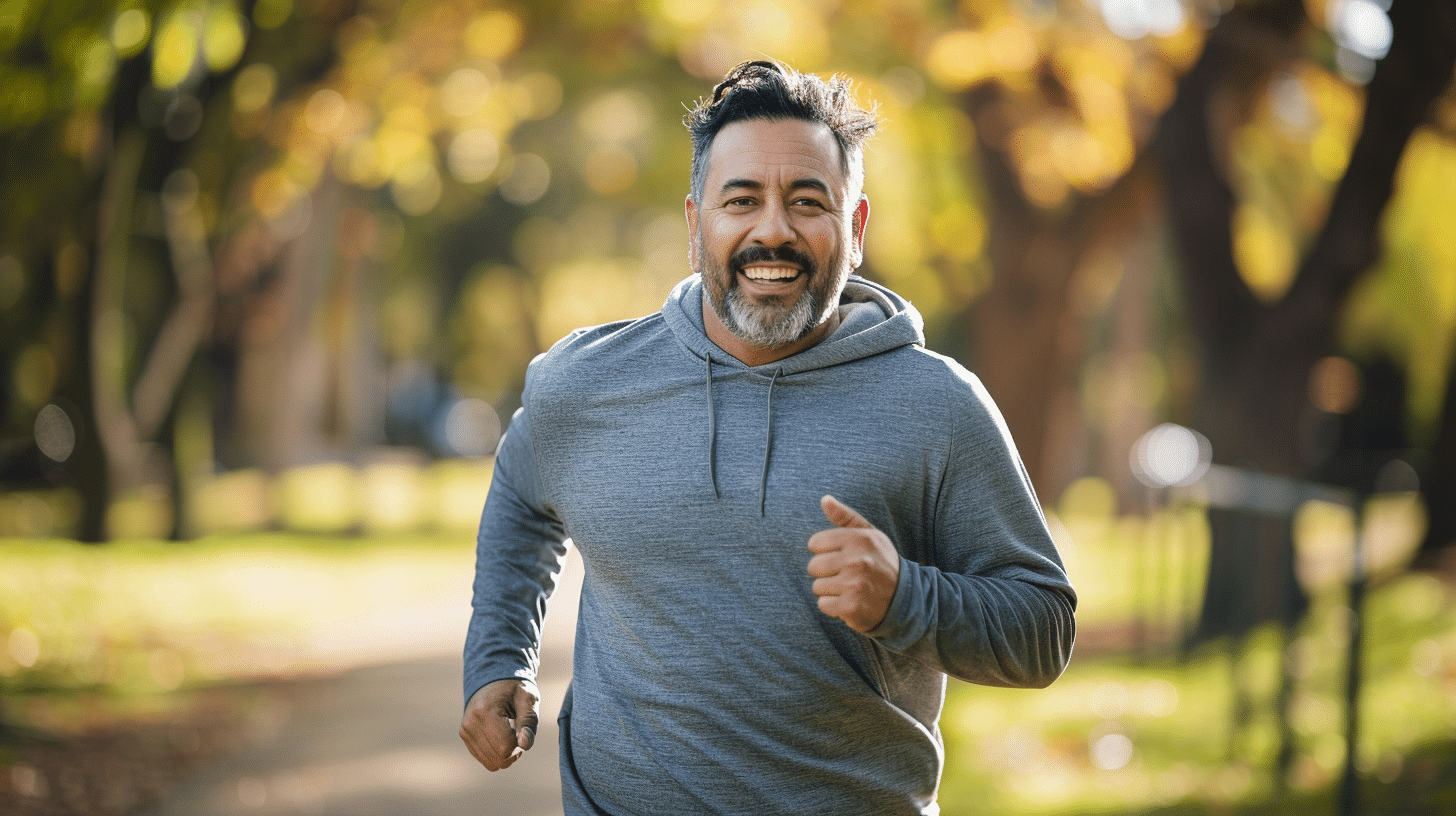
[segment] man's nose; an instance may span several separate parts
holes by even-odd
[[[774,248],[793,243],[796,237],[787,209],[782,202],[770,198],[759,211],[757,219],[749,236],[749,240],[761,245]]]

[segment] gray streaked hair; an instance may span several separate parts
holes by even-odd
[[[797,119],[827,125],[840,147],[842,168],[850,179],[851,190],[861,190],[864,176],[862,146],[879,124],[879,119],[874,109],[865,109],[855,101],[848,78],[836,74],[827,80],[812,74],[803,74],[773,61],[750,61],[734,67],[714,89],[710,98],[701,99],[683,120],[691,135],[693,150],[691,184],[692,199],[700,204],[708,169],[708,156],[713,140],[721,129],[734,122],[757,119],[774,120]]]

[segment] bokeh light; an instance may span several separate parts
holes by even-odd
[[[1133,472],[1140,481],[1151,487],[1187,486],[1197,481],[1208,471],[1212,456],[1211,446],[1205,436],[1188,428],[1170,423],[1165,423],[1157,426],[1140,437],[1134,447],[1131,462]]]
[[[53,403],[43,407],[36,416],[34,431],[35,441],[41,452],[50,459],[58,463],[67,461],[75,450],[77,438],[73,422],[65,410]]]
[[[1100,0],[1099,7],[1106,23],[1113,32],[1124,39],[1134,40],[1153,35],[1165,36],[1174,34],[1185,25],[1185,15],[1182,3],[1177,0]]]

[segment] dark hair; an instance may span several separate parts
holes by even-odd
[[[875,110],[862,108],[853,98],[849,79],[836,74],[827,81],[815,75],[801,73],[772,61],[750,61],[734,67],[714,89],[711,98],[699,100],[683,121],[691,135],[693,148],[691,194],[694,200],[700,202],[707,173],[708,154],[714,139],[721,129],[734,122],[757,119],[777,120],[796,119],[824,124],[831,130],[840,147],[842,167],[854,182],[862,183],[863,173],[862,146],[879,124]]]

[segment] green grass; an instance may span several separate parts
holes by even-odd
[[[1289,707],[1295,754],[1285,777],[1274,773],[1281,735],[1275,711],[1285,638],[1273,627],[1254,633],[1235,654],[1229,643],[1211,643],[1186,656],[1156,647],[1156,634],[1175,634],[1192,599],[1181,589],[1187,576],[1200,577],[1207,540],[1194,513],[1143,520],[1083,514],[1061,526],[1070,572],[1083,597],[1078,621],[1083,633],[1145,617],[1153,646],[1146,650],[1100,648],[1077,652],[1065,675],[1047,690],[1002,690],[952,683],[942,723],[948,754],[940,801],[946,816],[1062,814],[1332,814],[1346,755],[1345,688],[1351,615],[1345,585],[1352,531],[1349,516],[1329,507],[1309,507],[1299,517],[1301,572],[1315,604],[1288,646],[1295,686]],[[1366,813],[1453,813],[1456,805],[1456,616],[1450,587],[1435,577],[1399,571],[1420,528],[1410,503],[1384,503],[1367,514],[1366,540],[1379,583],[1364,603],[1365,638],[1357,765]],[[1137,584],[1153,574],[1164,577],[1162,593],[1139,592]],[[1236,687],[1244,691],[1246,716],[1235,726]],[[1149,558],[1160,540],[1175,552]]]
[[[941,800],[945,815],[1154,814],[1330,814],[1345,755],[1343,694],[1350,616],[1345,588],[1354,526],[1348,513],[1326,506],[1307,506],[1297,519],[1300,574],[1315,602],[1289,646],[1296,682],[1290,708],[1296,755],[1282,784],[1273,774],[1280,733],[1274,711],[1284,640],[1274,629],[1256,632],[1233,659],[1228,644],[1215,643],[1180,658],[1167,646],[1191,621],[1206,564],[1207,530],[1197,507],[1144,518],[1113,515],[1105,487],[1088,481],[1070,492],[1051,518],[1079,595],[1079,648],[1065,676],[1046,690],[1004,690],[952,683],[941,725],[948,751]],[[428,521],[415,532],[347,518],[327,522],[370,535],[226,532],[182,545],[138,538],[97,547],[60,540],[0,539],[0,715],[24,726],[64,732],[95,718],[141,712],[154,720],[193,691],[356,660],[403,656],[424,637],[444,643],[463,636],[473,551],[471,533]],[[1431,576],[1401,572],[1421,525],[1417,506],[1406,500],[1383,500],[1367,516],[1366,540],[1378,583],[1367,598],[1359,766],[1367,813],[1456,813],[1456,618],[1451,587]],[[1248,697],[1246,722],[1234,727],[1235,683]],[[318,485],[287,483],[294,495],[318,495]],[[415,490],[379,479],[390,490]]]
[[[469,534],[399,535],[350,538],[276,533],[216,536],[184,544],[138,540],[94,546],[65,541],[0,541],[0,714],[23,725],[68,731],[68,713],[79,708],[117,714],[166,708],[170,698],[204,687],[410,656],[423,648],[453,648],[465,630],[474,544]]]

